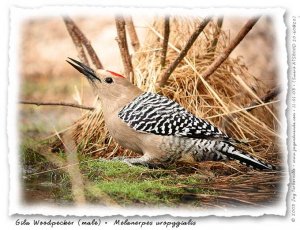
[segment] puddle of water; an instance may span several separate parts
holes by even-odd
[[[52,176],[47,175],[39,175],[31,177],[27,175],[32,174],[35,170],[31,167],[27,167],[27,169],[23,171],[23,198],[24,202],[29,204],[38,203],[45,203],[63,205],[71,204],[72,201],[63,196],[67,192],[71,192],[66,186],[64,182],[63,184],[60,178],[60,175],[56,173],[56,174]]]

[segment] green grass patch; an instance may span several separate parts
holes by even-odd
[[[123,205],[136,204],[152,204],[156,205],[163,204],[168,204],[175,201],[171,198],[170,194],[180,193],[180,189],[173,186],[164,185],[158,181],[145,180],[147,181],[127,181],[122,179],[118,179],[113,181],[104,181],[96,186]]]
[[[146,167],[138,166],[130,166],[121,161],[97,159],[82,155],[79,155],[80,169],[86,185],[85,194],[87,201],[94,204],[101,203],[101,194],[104,193],[120,205],[125,206],[166,206],[171,207],[189,204],[193,206],[202,206],[198,194],[214,194],[214,190],[205,189],[201,188],[202,178],[198,173],[183,174],[176,171],[176,166],[169,169],[150,169]],[[43,143],[34,141],[30,139],[25,139],[20,147],[21,157],[23,168],[23,179],[26,189],[38,194],[44,193],[41,197],[35,195],[37,200],[49,199],[57,203],[63,204],[72,202],[72,193],[69,175],[65,172],[61,170],[57,170],[55,165],[50,162],[38,152],[38,146],[43,145],[49,145],[49,143]],[[65,153],[53,153],[65,159]]]
[[[200,205],[199,199],[197,198],[197,194],[210,194],[215,192],[213,191],[201,188],[201,176],[197,174],[185,175],[180,175],[173,170],[149,169],[145,167],[135,166],[130,166],[120,161],[101,160],[89,159],[82,159],[81,170],[86,177],[93,182],[94,188],[104,192],[121,205],[126,206],[142,205],[165,206],[176,206],[182,204],[191,203],[196,205]],[[88,197],[91,201],[95,200],[90,192]]]
[[[131,167],[124,163],[120,161],[109,160],[105,160],[99,159],[101,160],[93,159],[86,159],[86,158],[81,160],[81,162],[80,166],[83,173],[91,180],[95,182],[100,181],[104,179],[110,178],[111,179],[116,179],[124,177],[128,180],[130,180],[137,177],[143,173],[144,172],[148,171],[149,169],[142,167]]]

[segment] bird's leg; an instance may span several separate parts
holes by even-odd
[[[123,161],[129,158],[125,157],[126,156],[116,156],[118,157],[114,157],[110,160],[115,161]]]
[[[130,166],[137,165],[141,165],[150,168],[160,168],[160,165],[152,162],[150,162],[153,158],[146,154],[141,157],[137,158],[118,158],[118,160],[120,160]]]
[[[142,157],[136,158],[127,158],[122,160],[122,161],[131,166],[134,165],[142,165],[148,167],[150,163],[149,161],[152,159],[147,155],[143,155]]]

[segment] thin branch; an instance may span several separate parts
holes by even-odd
[[[63,106],[77,108],[86,110],[90,110],[91,111],[95,109],[94,107],[90,107],[76,104],[72,103],[58,102],[43,102],[29,101],[25,101],[23,100],[18,102],[21,104],[26,104],[40,106]]]
[[[90,42],[79,28],[70,17],[64,17],[64,21],[67,26],[68,32],[70,27],[72,33],[69,32],[72,38],[73,38],[74,34],[78,40],[79,40],[81,44],[80,45],[85,47],[92,61],[96,68],[101,69],[103,69],[103,66],[97,55]],[[75,42],[73,43],[77,46]],[[79,53],[81,57],[81,55],[83,54]],[[86,59],[85,61],[87,61]],[[74,42],[74,39],[73,40]]]
[[[167,82],[169,78],[172,73],[176,68],[181,61],[186,55],[193,44],[196,40],[197,38],[204,29],[209,22],[210,20],[210,18],[205,18],[196,29],[187,42],[185,46],[174,61],[174,62],[170,64],[168,68],[162,74],[160,82],[158,83],[160,87],[163,87]]]
[[[216,30],[214,34],[214,41],[213,39],[212,44],[209,50],[209,52],[214,53],[216,49],[219,39],[221,31],[222,26],[223,24],[224,16],[220,16],[222,17],[218,17],[217,21],[217,25]]]
[[[253,27],[259,19],[259,17],[255,17],[257,18],[251,18],[242,28],[239,32],[237,36],[233,39],[229,46],[223,51],[207,69],[202,73],[202,77],[205,79],[212,75],[217,68],[226,60],[231,53],[244,38]],[[200,83],[199,81],[198,85],[199,87],[199,83]]]
[[[271,101],[277,96],[281,93],[281,89],[280,87],[277,87],[273,88],[274,89],[268,91],[264,96],[259,99],[261,100],[257,100],[251,103],[247,106],[245,107],[250,107],[245,111],[249,111],[248,112],[256,108],[255,106],[261,104],[261,102],[266,103],[270,102]]]
[[[84,49],[82,45],[82,43],[75,28],[76,28],[76,26],[74,22],[68,17],[64,17],[63,19],[66,26],[68,32],[76,48],[79,58],[85,65],[90,66],[88,62],[88,60],[84,51]]]
[[[256,100],[249,104],[243,107],[246,108],[242,111],[245,111],[249,112],[258,107],[254,107],[263,103],[267,103],[271,101],[282,92],[280,87],[275,87],[274,89],[270,90],[262,97],[260,99]],[[233,113],[235,114],[230,114],[223,117],[223,120],[221,125],[222,129],[226,129],[225,128],[229,122],[230,122],[240,114],[237,113]]]
[[[96,53],[90,42],[77,26],[75,24],[76,32],[82,43],[86,49],[93,63],[97,69],[103,69],[103,66]]]
[[[161,66],[163,67],[165,66],[166,58],[167,51],[169,38],[170,30],[170,17],[171,16],[167,15],[164,20],[164,26],[163,37],[164,35],[162,47],[161,62]]]
[[[123,64],[124,68],[125,76],[128,80],[129,78],[131,82],[133,82],[134,74],[130,55],[128,49],[127,41],[126,36],[125,25],[125,21],[123,17],[123,16],[119,16],[121,15],[115,17],[115,20],[117,32],[118,37],[116,39],[118,43],[120,51]]]
[[[127,29],[131,42],[131,44],[135,52],[137,52],[138,51],[140,47],[140,43],[138,38],[134,24],[131,16],[127,16],[125,19]]]

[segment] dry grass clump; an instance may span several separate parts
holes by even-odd
[[[160,64],[162,41],[163,20],[158,18],[149,29],[144,43],[139,50],[132,55],[136,85],[146,91],[156,92],[175,100],[192,113],[209,121],[219,127],[230,136],[249,144],[241,147],[257,157],[275,164],[279,163],[280,142],[277,130],[280,128],[280,123],[276,110],[279,105],[274,101],[266,106],[259,105],[249,112],[245,109],[254,101],[265,95],[269,88],[248,72],[246,64],[242,62],[242,58],[228,58],[212,75],[205,79],[201,75],[206,69],[230,42],[227,34],[223,31],[216,33],[220,29],[212,20],[195,42],[184,59],[172,74],[166,86],[162,88],[156,87],[163,70]],[[83,154],[92,154],[97,156],[108,157],[133,154],[119,146],[113,141],[105,127],[100,104],[97,110],[84,114],[74,125],[74,136]],[[175,59],[182,48],[201,20],[193,18],[177,17],[170,17],[170,35],[166,63],[166,67]],[[217,42],[217,47],[211,47]]]

